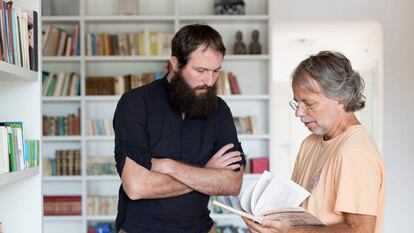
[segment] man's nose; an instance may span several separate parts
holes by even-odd
[[[298,117],[306,116],[308,114],[298,106],[295,111],[295,116]]]
[[[208,72],[206,72],[203,79],[203,84],[209,86],[209,87],[214,85],[215,80],[215,76],[214,72],[210,71]]]

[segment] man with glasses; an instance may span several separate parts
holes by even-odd
[[[365,129],[353,113],[365,107],[365,98],[363,94],[364,82],[358,73],[352,69],[350,61],[342,54],[335,52],[323,51],[302,61],[293,73],[292,87],[295,98],[289,103],[296,115],[312,133],[303,142],[298,155],[292,177],[294,181],[311,192],[311,196],[301,205],[319,218],[326,226],[293,227],[283,222],[272,221],[270,215],[260,224],[244,219],[252,232],[272,233],[277,232],[301,233],[305,232],[320,233],[324,232],[337,233],[353,232],[364,233],[380,233],[382,229],[384,205],[384,192],[385,186],[383,164],[379,152]]]

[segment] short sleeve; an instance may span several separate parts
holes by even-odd
[[[148,134],[146,126],[146,121],[147,115],[145,102],[140,95],[132,91],[123,94],[119,101],[116,108],[113,120],[113,124],[115,135],[115,159],[117,171],[121,176],[126,157],[127,156],[138,164],[148,169],[151,169],[151,154],[148,145]]]
[[[218,122],[219,120],[217,131],[217,140],[215,144],[215,151],[217,151],[225,145],[231,143],[235,146],[229,151],[237,151],[241,152],[242,159],[239,163],[243,168],[246,164],[246,160],[241,144],[238,139],[235,125],[232,114],[229,108],[223,100],[219,99],[219,103],[220,108],[219,117]]]
[[[337,193],[337,198],[335,206],[335,211],[376,216],[378,214],[380,194],[381,187],[383,180],[381,165],[375,156],[366,151],[355,150],[351,150],[341,154],[338,158],[336,171],[337,177],[335,181],[335,186]]]

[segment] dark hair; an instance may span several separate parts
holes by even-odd
[[[312,89],[312,86],[309,82],[309,78],[315,80],[320,86],[324,94],[329,98],[342,102],[345,106],[345,112],[354,112],[365,107],[365,97],[363,94],[364,86],[364,82],[359,73],[353,70],[350,61],[342,54],[338,52],[322,51],[315,55],[312,55],[308,58],[302,61],[294,71],[292,77],[292,84],[307,86]]]
[[[172,40],[172,56],[174,56],[178,59],[179,68],[185,67],[188,61],[190,54],[194,51],[201,46],[205,46],[205,48],[210,48],[221,53],[224,57],[226,50],[221,35],[217,31],[211,27],[207,25],[203,24],[191,24],[183,27],[177,32]]]

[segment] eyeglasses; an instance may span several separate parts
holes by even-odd
[[[295,100],[291,100],[289,103],[290,107],[296,112],[298,108],[304,113],[308,113],[309,109],[303,102],[298,102]]]

